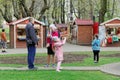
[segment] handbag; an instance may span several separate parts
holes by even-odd
[[[25,40],[27,41],[27,44],[32,44],[32,40],[30,39]]]

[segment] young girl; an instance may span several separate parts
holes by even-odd
[[[67,38],[63,38],[63,40],[61,40],[57,37],[52,40],[54,40],[55,54],[55,55],[57,59],[57,66],[56,71],[59,72],[60,72],[61,66],[61,64],[63,60],[63,51],[62,47],[64,43],[65,45],[66,39]]]
[[[92,47],[94,55],[94,62],[97,63],[98,63],[99,59],[100,46],[100,40],[98,39],[98,35],[96,35],[95,34],[94,39],[92,42]]]

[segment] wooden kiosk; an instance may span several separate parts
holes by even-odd
[[[26,36],[25,29],[26,25],[29,21],[29,17],[25,17],[27,18],[23,18],[19,20],[12,22],[9,24],[10,30],[10,48],[25,48],[26,47],[26,43],[25,39],[26,41]],[[43,27],[44,23],[37,20],[35,20],[35,24],[34,25],[38,39],[39,39],[39,47],[43,47]]]
[[[105,27],[105,31],[107,32],[105,32],[106,36],[105,35],[106,46],[111,47],[119,47],[120,45],[120,18],[116,17],[116,18],[111,19],[100,24],[101,25]]]
[[[74,23],[74,25],[76,28],[77,33],[76,31],[77,36],[76,34],[77,40],[76,44],[83,45],[90,45],[92,41],[93,37],[93,21],[92,20],[88,20],[76,19]]]

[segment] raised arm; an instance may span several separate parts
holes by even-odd
[[[62,41],[63,44],[67,43],[66,42],[66,37],[64,37]]]
[[[66,40],[66,38],[63,39],[63,40],[54,44],[54,46],[61,46],[65,44]]]

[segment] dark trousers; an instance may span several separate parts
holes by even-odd
[[[27,47],[28,51],[28,58],[27,56],[28,64],[28,68],[31,69],[29,68],[34,68],[34,61],[36,50],[36,49],[35,45],[31,45]]]
[[[97,50],[93,50],[94,56],[94,61],[97,61],[98,63],[99,59],[99,52],[101,51]]]

